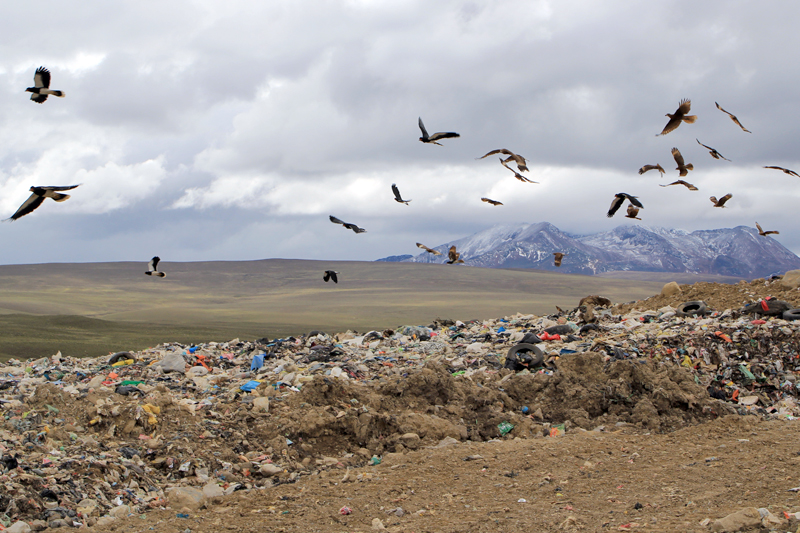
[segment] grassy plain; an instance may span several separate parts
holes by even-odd
[[[258,261],[174,263],[161,262],[166,278],[153,278],[143,275],[145,263],[104,263],[17,265],[0,266],[0,357],[39,357],[60,351],[67,356],[99,355],[126,349],[140,349],[167,341],[194,342],[239,338],[281,337],[317,329],[331,331],[383,329],[404,324],[426,324],[438,317],[466,320],[490,318],[518,313],[553,313],[555,305],[571,309],[587,294],[601,294],[621,303],[658,293],[663,283],[602,278],[529,270],[504,270],[428,264],[316,261],[274,259]],[[322,273],[326,268],[339,271],[340,284],[322,282]]]

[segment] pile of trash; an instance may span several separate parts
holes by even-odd
[[[484,441],[497,438],[548,438],[572,431],[634,430],[663,432],[734,413],[790,419],[800,416],[796,371],[800,369],[797,323],[768,313],[777,301],[758,299],[751,308],[715,309],[703,302],[618,313],[605,298],[591,297],[572,310],[545,317],[519,314],[498,319],[467,322],[439,319],[426,326],[407,325],[392,330],[333,334],[317,331],[298,337],[186,345],[167,343],[139,352],[118,352],[102,358],[64,358],[60,354],[36,360],[11,360],[0,367],[0,403],[6,424],[0,430],[0,525],[7,528],[16,520],[25,520],[35,531],[50,527],[107,524],[119,517],[168,506],[180,512],[197,508],[235,491],[267,488],[327,469],[380,463],[382,455],[458,441]]]

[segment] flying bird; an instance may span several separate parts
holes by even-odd
[[[780,170],[789,175],[800,177],[797,172],[796,172],[792,170],[777,166],[764,166],[764,168],[775,169]]]
[[[419,138],[420,141],[424,143],[431,143],[442,146],[440,143],[436,142],[437,140],[447,138],[456,138],[461,136],[457,133],[453,132],[438,132],[429,136],[422,121],[419,117],[418,124],[420,129],[422,133],[422,137]]]
[[[527,171],[529,170],[526,164],[526,160],[525,158],[506,149],[498,149],[491,151],[477,159],[482,159],[495,154],[501,153],[509,156],[506,160],[501,160],[504,164],[513,161],[516,163],[520,171]]]
[[[532,183],[538,183],[537,181],[531,180],[524,176],[507,165],[505,161],[501,158],[500,157],[500,161],[503,166],[512,172],[515,176],[515,178],[523,182]]]
[[[724,205],[731,197],[732,199],[732,194],[729,193],[722,197],[718,200],[715,196],[710,197],[711,202],[714,204],[714,207],[718,207],[722,208],[726,207]]]
[[[563,257],[567,254],[560,252],[555,252],[553,253],[554,257],[554,266],[559,267],[561,266],[562,261]]]
[[[636,216],[639,212],[639,208],[635,207],[633,204],[629,204],[627,208],[627,213],[624,218],[629,218],[638,220],[642,220]]]
[[[396,184],[392,184],[392,189],[395,199],[396,202],[401,203],[408,205],[411,200],[405,200],[402,198],[398,188],[397,188]]]
[[[416,243],[417,247],[422,249],[429,253],[433,254],[434,255],[443,255],[438,251],[428,247],[421,243]]]
[[[772,234],[779,234],[779,231],[772,230],[768,231],[764,231],[757,221],[755,224],[760,236],[766,236]]]
[[[617,193],[614,198],[606,217],[613,217],[616,212],[617,212],[625,200],[628,199],[635,207],[643,208],[643,205],[638,201],[637,197],[630,195],[626,193]]]
[[[452,245],[449,249],[448,254],[448,261],[446,261],[447,264],[464,263],[464,259],[460,259],[460,254],[456,250],[456,246]]]
[[[158,264],[160,261],[160,257],[156,256],[149,261],[148,266],[148,271],[145,272],[145,274],[150,276],[165,277],[166,275],[165,273],[157,270]]]
[[[750,133],[752,133],[752,132],[746,129],[740,122],[737,117],[724,109],[716,102],[715,101],[716,108],[727,114],[731,118],[733,122],[739,126],[743,131]]]
[[[709,150],[710,155],[714,158],[717,159],[723,159],[727,161],[731,161],[730,160],[721,155],[717,150],[706,145],[702,143],[697,139],[696,140],[700,145]]]
[[[51,75],[48,69],[42,66],[41,66],[35,71],[34,80],[34,87],[29,87],[24,91],[33,93],[30,99],[40,104],[46,101],[49,95],[63,98],[66,94],[62,91],[49,89]]]
[[[661,167],[660,163],[655,165],[645,165],[639,169],[638,173],[641,175],[642,174],[651,170],[657,170],[663,175],[666,171]]]
[[[30,213],[39,207],[43,203],[45,198],[50,198],[58,202],[62,202],[70,198],[70,195],[60,193],[54,191],[61,191],[72,190],[81,184],[69,186],[33,186],[29,189],[32,193],[28,198],[8,220],[14,221]]]
[[[689,190],[695,191],[699,189],[695,186],[683,180],[678,180],[674,182],[666,185],[660,185],[661,187],[665,187],[675,185],[682,185],[686,186]]]
[[[326,283],[330,280],[334,281],[333,282],[338,284],[338,280],[337,275],[340,272],[329,270],[324,271],[323,279]]]
[[[503,203],[498,201],[494,200],[484,197],[482,197],[481,200],[482,201],[490,204],[494,206],[503,205],[505,205]]]
[[[693,164],[684,164],[684,159],[682,155],[678,149],[674,147],[671,152],[678,166],[675,170],[679,170],[680,176],[683,177],[688,175],[688,171],[693,170]]]
[[[330,221],[334,223],[343,225],[344,227],[353,231],[358,234],[358,233],[362,233],[366,232],[366,230],[357,226],[357,225],[351,223],[347,223],[333,216],[329,216]]]
[[[697,120],[697,115],[687,115],[691,107],[691,101],[688,99],[683,99],[674,114],[666,114],[670,119],[660,134],[656,135],[665,135],[677,129],[681,122],[693,123]]]

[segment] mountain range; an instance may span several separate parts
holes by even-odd
[[[610,231],[581,236],[568,234],[546,221],[532,224],[498,225],[464,238],[434,247],[443,254],[438,256],[425,252],[416,256],[394,256],[378,260],[426,263],[442,263],[446,261],[449,247],[454,244],[467,265],[494,268],[529,268],[591,275],[615,271],[672,272],[734,276],[750,279],[800,268],[800,258],[771,237],[761,237],[756,229],[744,226],[688,232],[681,230],[633,225],[620,226]],[[553,252],[566,253],[560,268],[554,265]]]

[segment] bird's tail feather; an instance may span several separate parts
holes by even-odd
[[[693,123],[696,121],[697,117],[696,115],[689,115],[683,117],[682,120],[687,123]]]
[[[53,192],[53,196],[50,196],[57,202],[62,202],[70,198],[70,195],[61,193],[57,193]]]

